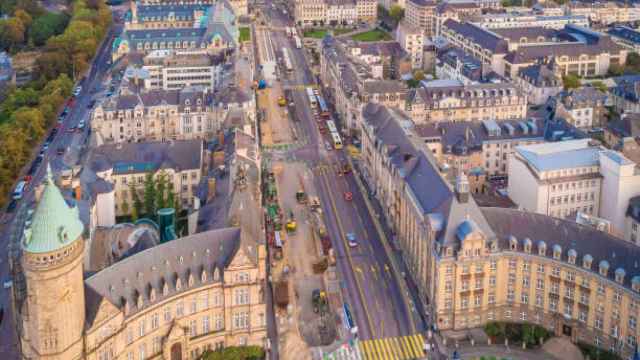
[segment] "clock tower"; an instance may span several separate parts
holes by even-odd
[[[43,191],[35,211],[31,225],[26,229],[24,234],[22,264],[26,285],[26,298],[19,310],[22,327],[21,335],[22,359],[79,359],[83,357],[83,334],[85,319],[85,301],[83,271],[83,258],[84,242],[82,237],[83,225],[79,218],[77,207],[70,207],[64,199],[59,189],[53,182],[50,168],[48,168]]]

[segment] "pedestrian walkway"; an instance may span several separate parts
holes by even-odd
[[[362,360],[401,360],[420,359],[425,358],[424,347],[424,337],[420,334],[398,337],[392,337],[380,339],[357,341],[357,349]]]

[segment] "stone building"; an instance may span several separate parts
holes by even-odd
[[[144,185],[146,177],[149,173],[156,179],[163,176],[168,188],[172,186],[172,192],[183,208],[188,209],[196,207],[196,188],[200,183],[203,173],[206,169],[204,142],[200,140],[178,140],[165,142],[124,143],[104,145],[94,148],[90,156],[89,163],[90,169],[95,172],[97,177],[113,185],[114,195],[110,207],[114,207],[116,216],[129,215],[133,211],[136,191],[138,200],[143,201]]]
[[[449,184],[439,172],[429,150],[425,149],[424,142],[407,134],[410,126],[397,111],[373,104],[364,107],[362,127],[362,169],[364,177],[379,200],[407,268],[407,274],[414,280],[423,303],[439,330],[465,331],[484,326],[489,320],[539,324],[558,336],[565,336],[573,342],[582,342],[615,352],[625,358],[634,353],[640,330],[637,323],[640,312],[640,271],[635,264],[640,253],[639,247],[590,227],[540,214],[511,209],[479,207],[469,193],[470,185],[464,173],[457,177],[454,184]]]
[[[488,83],[464,85],[458,81],[446,80],[437,80],[425,83],[423,87],[416,89],[408,95],[407,111],[416,124],[445,121],[469,121],[492,120],[525,119],[527,109],[527,97],[512,83]]]
[[[407,25],[413,28],[422,30],[424,36],[430,39],[432,37],[436,34],[436,27],[437,23],[436,10],[437,4],[435,1],[425,0],[406,0],[405,15],[404,21],[408,24]]]
[[[202,139],[207,139],[214,135],[220,128],[223,117],[222,111],[214,106],[214,97],[212,93],[202,88],[186,88],[178,90],[156,90],[134,93],[125,92],[119,95],[111,97],[100,103],[93,109],[91,122],[92,130],[105,143],[117,143],[133,141],[156,141]]]
[[[293,4],[293,12],[294,20],[298,26],[307,27],[323,25],[330,25],[334,26],[341,25],[352,25],[361,22],[366,22],[370,23],[376,20],[377,16],[377,2],[374,0],[295,0]]]
[[[23,290],[15,289],[13,298],[23,359],[134,359],[159,358],[175,360],[194,358],[206,350],[235,345],[264,345],[266,337],[266,308],[264,300],[265,248],[256,240],[244,236],[239,228],[228,228],[210,231],[171,241],[133,255],[96,273],[83,273],[83,260],[85,253],[84,227],[78,216],[77,207],[69,207],[53,180],[49,170],[31,225],[25,231],[20,276],[26,285]]]

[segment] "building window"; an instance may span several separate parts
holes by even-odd
[[[161,337],[157,336],[153,338],[153,353],[156,354],[160,352],[161,352],[162,348],[161,347]]]
[[[192,320],[190,321],[189,332],[189,336],[193,337],[196,336],[197,336],[197,322],[196,320]]]
[[[192,300],[191,304],[191,308],[190,309],[192,314],[197,312],[197,298],[194,297]]]
[[[539,307],[543,307],[543,296],[541,294],[537,294],[536,297],[536,306]]]
[[[223,329],[224,327],[224,319],[222,315],[220,314],[218,314],[214,316],[214,330],[218,331]]]
[[[236,329],[244,329],[248,328],[248,313],[246,312],[238,312],[233,315],[234,327]]]
[[[164,318],[165,322],[170,322],[171,320],[171,308],[168,306],[164,308]]]
[[[235,294],[235,301],[236,305],[247,305],[249,302],[249,290],[247,289],[236,289]]]
[[[524,304],[528,304],[528,294],[524,293],[522,293],[521,296],[521,303]]]
[[[146,347],[144,343],[139,345],[139,360],[144,360],[146,357]]]
[[[203,334],[206,334],[210,332],[210,328],[209,317],[204,315],[202,323],[203,325]]]
[[[564,314],[565,316],[570,318],[572,315],[572,304],[570,303],[565,303],[564,310]]]
[[[181,301],[177,303],[176,316],[179,317],[183,316],[184,314],[184,303]]]
[[[522,313],[521,311],[520,318],[522,321],[526,321],[527,319],[527,313],[523,311]]]
[[[154,313],[152,316],[152,329],[154,330],[158,328],[159,326],[159,315],[158,313]]]
[[[141,319],[139,323],[139,336],[142,337],[145,335],[146,325],[146,323],[144,319]]]
[[[126,343],[127,345],[132,343],[133,341],[133,329],[130,327],[128,327],[126,333]]]

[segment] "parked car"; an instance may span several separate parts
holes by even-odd
[[[67,128],[67,130],[65,130],[69,133],[72,133],[76,131],[76,127],[74,126],[70,126],[72,127]]]
[[[59,155],[59,156],[64,154],[66,150],[64,147],[58,147],[56,151],[57,155]]]
[[[353,195],[352,192],[345,192],[344,194],[344,198],[346,201],[350,201],[353,199]]]
[[[7,207],[6,211],[7,213],[11,213],[14,212],[17,206],[17,200],[12,200]]]
[[[358,245],[358,243],[355,234],[351,233],[347,233],[346,235],[346,239],[347,237],[349,247],[357,247]]]
[[[82,85],[81,87],[80,85],[76,87],[73,92],[73,95],[77,97],[78,96],[81,94],[82,90]]]

